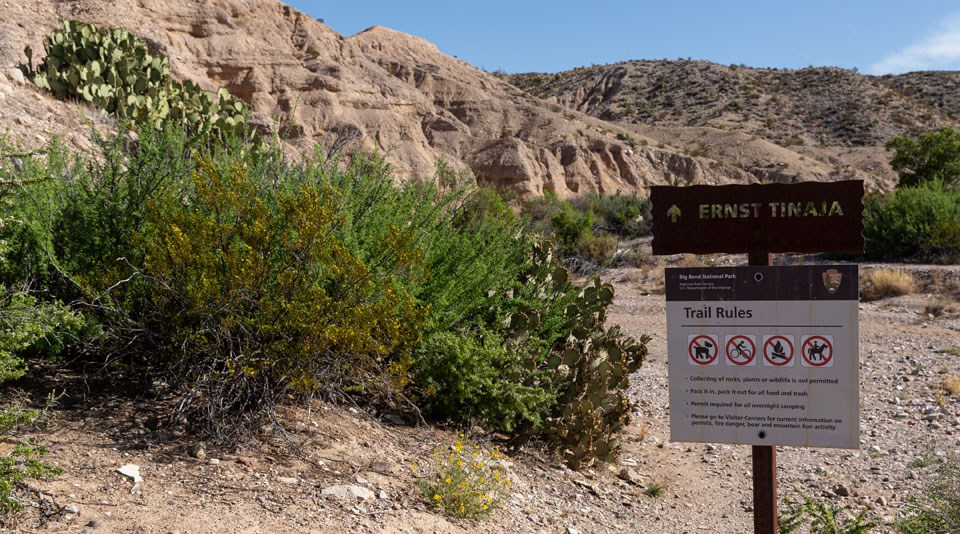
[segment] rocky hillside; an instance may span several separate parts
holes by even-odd
[[[457,166],[468,166],[479,179],[522,195],[537,195],[550,188],[564,197],[587,191],[644,191],[648,184],[675,182],[717,183],[750,180],[751,175],[735,167],[652,146],[638,146],[616,136],[621,129],[578,112],[548,104],[460,60],[440,53],[434,45],[415,37],[376,26],[348,39],[318,21],[274,0],[213,0],[209,1],[105,0],[10,0],[0,23],[0,89],[6,101],[0,108],[0,126],[18,140],[32,146],[56,133],[83,147],[87,122],[109,122],[109,118],[76,104],[56,102],[24,81],[13,66],[24,59],[25,44],[40,52],[43,38],[65,18],[123,27],[147,39],[153,48],[169,56],[175,78],[191,78],[210,90],[222,85],[254,107],[258,127],[276,132],[291,147],[312,151],[314,144],[328,147],[346,142],[346,148],[384,151],[401,176],[430,176],[441,156]]]
[[[879,145],[895,135],[925,131],[942,124],[960,124],[960,72],[924,72],[895,76],[873,77],[838,68],[809,68],[797,70],[759,69],[733,65],[725,66],[702,61],[636,61],[604,66],[585,67],[555,74],[524,74],[511,77],[512,83],[534,94],[605,119],[652,126],[707,126],[725,130],[739,130],[771,140],[782,146],[805,144],[854,147]]]
[[[735,65],[725,66],[702,61],[633,61],[610,65],[585,67],[554,74],[533,73],[510,76],[509,81],[535,95],[604,119],[641,126],[641,131],[657,139],[671,139],[691,152],[748,168],[754,175],[764,176],[763,163],[753,157],[738,160],[738,136],[728,136],[724,144],[720,132],[743,132],[751,141],[764,140],[814,161],[835,174],[864,171],[883,187],[893,182],[882,146],[892,136],[923,132],[944,125],[960,125],[960,72],[923,72],[877,77],[837,68],[759,69]],[[775,175],[783,162],[761,150],[761,154]],[[688,132],[687,128],[708,128],[697,134]],[[702,135],[713,138],[717,141],[697,140]],[[688,137],[692,142],[677,141]]]
[[[401,177],[430,176],[441,157],[459,168],[469,168],[478,179],[527,197],[550,189],[564,197],[586,192],[645,191],[651,184],[862,179],[885,190],[896,184],[881,143],[891,136],[957,121],[957,76],[927,72],[890,78],[870,78],[839,69],[760,70],[689,61],[628,63],[579,69],[554,75],[521,75],[505,80],[442,53],[426,40],[377,26],[347,38],[320,22],[274,0],[159,1],[155,0],[9,0],[0,23],[0,127],[12,140],[33,148],[56,135],[82,149],[89,149],[89,124],[109,129],[113,119],[80,104],[55,101],[24,79],[14,66],[25,59],[23,47],[31,44],[39,61],[44,37],[63,20],[72,19],[126,28],[148,40],[152,48],[169,56],[175,77],[192,79],[209,91],[222,85],[254,107],[253,122],[261,129],[278,135],[294,153],[343,145],[345,150],[377,150],[385,153]]]

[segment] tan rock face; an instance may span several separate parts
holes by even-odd
[[[151,46],[169,56],[175,77],[193,79],[209,91],[221,85],[254,106],[258,130],[276,133],[290,148],[312,151],[316,144],[327,147],[348,141],[343,150],[375,150],[385,153],[400,177],[431,177],[441,156],[456,167],[469,167],[481,182],[512,190],[521,196],[538,195],[549,189],[564,197],[587,192],[646,192],[648,185],[672,183],[719,183],[757,181],[757,176],[721,162],[679,153],[683,144],[673,145],[671,136],[645,137],[637,126],[611,123],[536,98],[475,67],[439,52],[436,47],[423,39],[376,26],[347,39],[321,23],[285,5],[269,0],[117,0],[74,0],[12,0],[0,24],[0,67],[25,60],[21,49],[29,43],[41,56],[43,38],[63,19],[76,19],[103,25],[121,26],[147,39]],[[39,99],[56,114],[75,118],[46,122],[44,132],[76,135],[83,116],[97,112],[54,100],[27,85],[15,84],[4,100],[21,102],[18,113],[32,114],[29,98]],[[595,100],[618,88],[620,74],[612,73],[596,90]],[[32,143],[31,119],[11,130]],[[0,127],[13,123],[14,115],[0,112]]]

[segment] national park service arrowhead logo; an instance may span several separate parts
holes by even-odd
[[[822,279],[825,288],[830,295],[835,294],[841,285],[843,277],[843,274],[836,269],[828,269],[822,273]]]

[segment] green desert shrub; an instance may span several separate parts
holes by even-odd
[[[347,160],[317,156],[293,165],[276,151],[238,148],[193,146],[183,131],[143,129],[137,145],[104,139],[102,158],[78,159],[55,147],[23,164],[20,178],[38,177],[18,190],[26,232],[11,233],[11,254],[29,261],[2,270],[4,279],[33,278],[51,298],[69,297],[104,333],[84,354],[109,363],[105,368],[117,379],[148,378],[180,395],[179,413],[221,441],[241,440],[272,417],[276,405],[284,400],[322,395],[334,399],[350,398],[378,406],[417,404],[435,419],[480,424],[506,432],[520,440],[538,437],[564,451],[571,466],[614,456],[618,448],[616,435],[628,419],[627,376],[643,363],[646,339],[636,341],[604,325],[605,310],[614,296],[611,287],[593,279],[585,286],[574,285],[550,246],[524,233],[522,220],[496,195],[462,180],[416,180],[397,185],[390,168],[377,154],[359,154]]]
[[[420,258],[400,228],[388,229],[379,246],[393,252],[393,264],[372,269],[335,236],[346,219],[338,207],[338,191],[305,182],[277,189],[255,182],[240,165],[225,172],[202,160],[193,175],[193,195],[186,199],[176,191],[162,191],[151,201],[142,237],[146,251],[145,270],[156,282],[152,300],[154,310],[146,316],[146,330],[156,333],[169,375],[183,383],[189,394],[181,405],[220,439],[232,439],[246,416],[270,410],[285,394],[356,391],[370,398],[390,401],[403,389],[410,363],[409,353],[417,338],[426,313],[397,278],[417,270]]]
[[[582,287],[572,283],[548,245],[535,245],[531,251],[526,267],[509,291],[493,295],[495,302],[499,301],[497,319],[489,324],[502,324],[505,338],[529,347],[534,358],[528,361],[528,371],[521,376],[524,384],[535,384],[553,394],[554,400],[539,419],[529,419],[518,423],[518,438],[540,437],[561,451],[567,463],[576,469],[597,459],[608,460],[619,454],[618,433],[629,420],[630,404],[626,397],[629,374],[639,369],[647,353],[647,337],[636,340],[622,334],[618,327],[605,328],[606,310],[613,300],[613,287],[594,278]]]
[[[582,237],[577,244],[578,255],[597,265],[606,265],[613,259],[617,251],[619,241],[616,235],[604,233],[595,234],[591,233]]]
[[[414,369],[418,384],[423,392],[424,407],[432,414],[448,418],[455,415],[459,421],[469,424],[477,423],[509,433],[525,422],[539,427],[556,401],[554,392],[531,379],[539,373],[530,369],[530,364],[536,361],[536,354],[530,354],[523,344],[504,340],[498,333],[490,331],[473,331],[463,333],[437,332],[425,340],[415,351]]]
[[[563,203],[553,190],[545,190],[543,196],[530,198],[524,201],[521,210],[529,229],[544,234],[549,231],[549,222],[550,218],[560,211]]]
[[[617,435],[629,420],[630,404],[625,395],[630,373],[638,370],[646,355],[646,336],[638,341],[623,335],[617,327],[605,328],[605,313],[613,297],[612,287],[595,279],[583,287],[572,284],[566,272],[546,246],[536,245],[532,249],[525,269],[511,285],[491,294],[487,314],[475,318],[477,326],[457,334],[436,333],[418,347],[414,367],[427,404],[435,416],[455,419],[465,413],[465,422],[478,422],[511,433],[521,440],[537,437],[553,445],[570,465],[577,468],[597,460],[610,460],[620,451]]]
[[[650,232],[651,206],[649,200],[634,194],[623,194],[618,192],[613,195],[604,195],[592,193],[580,197],[573,202],[575,206],[582,206],[581,210],[589,210],[596,214],[599,225],[609,232],[618,236],[630,238],[642,236]]]
[[[29,184],[8,169],[0,159],[0,204],[4,208],[0,212],[0,273],[8,274],[0,283],[0,383],[20,378],[26,372],[28,356],[57,356],[68,338],[78,332],[84,327],[82,317],[42,290],[31,285],[32,279],[15,264],[17,260],[15,251],[19,243],[15,237],[23,230],[24,222],[20,215],[15,191]]]
[[[82,328],[82,318],[58,302],[41,300],[32,294],[27,279],[22,279],[14,288],[0,283],[0,385],[20,378],[27,372],[27,358],[32,355],[56,356],[60,349],[64,337]],[[22,440],[13,434],[22,426],[37,423],[45,417],[45,410],[27,408],[25,399],[17,398],[5,403],[0,413],[0,438],[12,438],[15,443],[12,450],[0,456],[0,524],[5,523],[8,516],[21,510],[23,505],[18,495],[26,493],[26,480],[46,478],[59,474],[62,470],[40,460],[47,453],[42,447]],[[12,176],[0,165],[0,226],[5,235],[0,240],[0,265],[3,271],[8,271],[10,244],[6,239],[6,232],[22,225],[11,209],[16,205],[11,203],[12,189],[24,186],[23,182]]]
[[[960,531],[960,461],[956,454],[952,453],[944,457],[936,472],[936,477],[923,491],[922,496],[908,501],[908,514],[895,523],[896,530],[905,534],[946,534]]]
[[[938,180],[931,180],[912,187],[902,187],[887,195],[877,194],[867,195],[864,204],[864,232],[867,243],[867,255],[876,258],[908,258],[946,263],[955,262],[960,256],[960,190],[946,187]]]
[[[580,273],[588,273],[607,265],[615,258],[620,238],[635,238],[649,233],[650,205],[648,200],[637,196],[618,193],[614,195],[586,194],[570,200],[561,200],[552,191],[546,191],[543,197],[527,200],[521,208],[527,230],[555,244],[571,269]]]
[[[103,293],[120,280],[131,279],[143,262],[143,247],[134,238],[144,219],[148,200],[160,187],[177,187],[184,184],[193,166],[183,131],[174,128],[162,131],[144,129],[136,146],[125,142],[122,136],[94,137],[101,156],[85,158],[72,154],[55,140],[37,155],[24,159],[18,171],[8,171],[8,178],[26,184],[12,193],[14,201],[12,214],[21,223],[5,234],[10,246],[10,263],[1,274],[7,283],[27,279],[32,280],[37,289],[69,302],[80,299],[90,302],[110,296]]]
[[[563,202],[559,211],[550,217],[550,224],[557,243],[565,253],[572,253],[577,250],[578,243],[591,233],[595,216],[592,211],[578,211],[568,202]]]
[[[26,398],[17,397],[6,403],[0,414],[0,437],[7,439],[14,438],[15,443],[10,451],[0,457],[0,525],[11,523],[14,515],[24,508],[22,498],[30,493],[26,481],[33,479],[47,479],[62,473],[63,468],[46,463],[42,459],[48,452],[41,446],[15,437],[15,433],[25,426],[43,424],[47,418],[47,410],[56,401],[52,397],[47,399],[46,405],[42,408],[28,408]]]
[[[423,232],[415,240],[424,244],[424,264],[430,275],[412,286],[418,301],[426,304],[430,310],[422,341],[413,351],[414,380],[424,407],[435,418],[483,424],[522,438],[541,437],[565,452],[568,463],[577,467],[594,459],[611,459],[620,448],[615,436],[628,420],[629,406],[625,393],[629,374],[638,369],[646,354],[646,338],[636,341],[604,326],[605,312],[613,297],[612,288],[595,280],[583,288],[572,283],[550,246],[522,236],[517,218],[491,193],[478,190],[466,195],[440,194],[427,183],[411,183],[398,190],[386,188],[378,181],[368,181],[347,171],[344,186],[361,189],[343,196],[362,200],[348,202],[351,220],[361,227],[395,221]],[[539,203],[544,213],[581,215],[568,204],[549,198]],[[368,229],[356,232],[353,239],[363,243],[357,236],[378,234]]]
[[[389,264],[392,259],[383,257],[393,253],[381,245],[384,237],[392,231],[401,231],[411,250],[422,256],[422,266],[403,278],[403,283],[417,301],[431,310],[425,328],[425,334],[458,328],[469,323],[474,315],[488,308],[489,292],[510,283],[522,269],[530,242],[521,235],[520,219],[492,191],[468,186],[443,191],[432,181],[413,180],[401,185],[395,185],[391,168],[375,155],[358,154],[345,165],[335,161],[316,160],[307,166],[308,179],[339,192],[339,203],[347,223],[340,228],[337,235],[363,261],[371,265]]]
[[[83,329],[83,318],[58,302],[43,302],[24,289],[12,289],[0,287],[0,383],[20,378],[26,373],[28,357],[35,356],[51,357],[59,355],[65,343]]]
[[[910,187],[934,181],[953,187],[960,182],[960,133],[948,125],[937,130],[919,135],[916,139],[902,136],[895,137],[886,143],[886,149],[895,151],[891,161],[891,167],[898,172],[900,187]]]
[[[635,139],[634,139],[632,135],[625,131],[617,132],[616,138],[621,141],[623,141],[629,145],[633,149],[637,149],[637,143]]]

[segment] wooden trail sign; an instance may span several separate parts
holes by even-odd
[[[785,184],[706,186],[702,185],[685,187],[651,186],[651,200],[653,207],[653,254],[695,253],[794,252],[862,252],[864,248],[863,226],[862,222],[864,189],[862,179],[829,183],[811,182]]]

